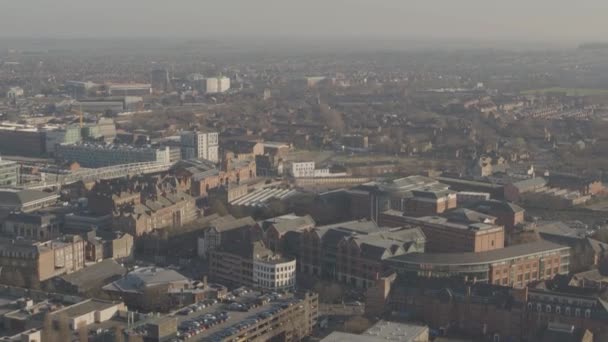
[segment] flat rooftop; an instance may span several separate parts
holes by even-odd
[[[323,342],[371,342],[390,341],[411,342],[425,340],[419,338],[422,336],[428,336],[429,328],[425,326],[405,323],[383,321],[379,321],[362,334],[354,334],[335,331],[320,341]]]
[[[90,299],[70,306],[63,309],[55,312],[54,314],[65,314],[66,316],[71,318],[80,316],[91,312],[103,310],[107,309],[118,304],[114,302],[106,301],[95,299]]]

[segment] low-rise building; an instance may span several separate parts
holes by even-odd
[[[2,234],[9,237],[19,237],[32,240],[45,241],[58,237],[60,233],[61,220],[55,214],[41,212],[31,213],[26,213],[19,212],[9,214],[2,226]]]
[[[475,282],[487,283],[513,287],[523,287],[530,283],[541,280],[551,279],[556,275],[568,274],[570,261],[570,248],[546,241],[539,241],[531,243],[516,245],[494,250],[482,252],[454,253],[411,253],[389,258],[385,263],[392,269],[404,276],[413,276],[435,278],[453,277]]]
[[[15,162],[11,161],[3,160],[0,156],[0,187],[4,187],[17,186],[20,182],[20,165]]]
[[[225,284],[230,284],[236,286],[246,286],[264,290],[271,290],[271,291],[292,289],[295,285],[296,277],[296,260],[292,258],[285,258],[273,252],[264,246],[263,241],[251,241],[247,238],[239,241],[231,241],[223,244],[221,247],[214,250],[209,253],[209,268],[211,278],[218,282]]]
[[[463,212],[462,215],[458,215],[458,219],[451,215],[445,215],[449,217],[432,216],[422,217],[409,217],[398,211],[391,210],[385,212],[380,215],[379,224],[391,227],[419,227],[425,234],[427,241],[427,245],[426,250],[430,252],[480,252],[503,248],[505,243],[504,228],[495,224],[493,220],[488,220],[488,216],[470,211]],[[476,216],[473,220],[470,215]]]
[[[17,286],[37,286],[41,282],[60,275],[77,271],[85,267],[85,242],[77,236],[65,236],[60,239],[42,242],[34,242],[26,240],[12,240],[4,239],[0,240],[0,267],[2,267],[2,272],[0,276],[5,284],[9,284]]]
[[[65,161],[77,161],[82,167],[95,168],[126,164],[147,162],[170,163],[170,151],[169,147],[162,148],[144,147],[136,147],[125,145],[104,145],[87,143],[85,144],[64,144],[56,145],[56,155],[57,159]]]
[[[321,340],[321,342],[377,342],[386,341],[411,342],[429,342],[429,330],[428,326],[413,324],[380,320],[371,327],[361,334],[356,334],[334,331],[326,337]]]
[[[300,272],[308,275],[333,279],[359,287],[365,288],[387,270],[382,260],[393,256],[413,252],[423,252],[425,247],[425,235],[418,229],[391,229],[377,226],[373,221],[351,221],[308,229],[301,232],[297,258]]]
[[[122,266],[112,259],[107,259],[95,264],[94,264],[76,272],[70,274],[66,274],[52,279],[52,282],[56,291],[69,294],[77,294],[96,295],[101,289],[101,288],[111,282],[123,277],[127,273],[127,269]]]
[[[238,239],[243,237],[243,231],[248,231],[254,227],[256,223],[251,217],[246,217],[239,219],[230,216],[219,218],[211,222],[210,225],[203,230],[203,235],[198,240],[198,246],[197,251],[199,256],[207,257],[209,253],[220,247],[223,243],[231,241],[231,239]]]
[[[218,288],[208,286],[205,282],[194,281],[188,278],[174,270],[151,266],[152,267],[145,267],[137,268],[130,272],[122,278],[104,286],[103,290],[113,298],[119,298],[125,301],[128,307],[146,311],[166,311],[177,306],[198,301],[206,298],[217,297]]]
[[[35,190],[4,189],[0,189],[0,210],[13,211],[30,212],[56,204],[59,198],[59,194]]]
[[[504,201],[494,200],[482,200],[467,206],[469,208],[478,212],[496,217],[496,223],[504,227],[507,232],[511,232],[518,226],[524,223],[525,215],[525,210],[516,204]]]
[[[196,206],[195,199],[191,196],[182,192],[173,192],[155,196],[155,197],[142,200],[141,204],[132,205],[116,209],[114,213],[113,224],[114,228],[130,234],[136,237],[149,233],[155,230],[170,227],[180,227],[195,220],[198,216],[198,210]]]

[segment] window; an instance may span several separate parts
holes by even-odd
[[[579,308],[578,308],[576,309],[575,310],[575,317],[580,317],[581,313],[581,312]]]
[[[548,313],[551,313],[551,305],[546,305],[546,310],[544,310]]]
[[[586,309],[585,312],[584,316],[586,317],[584,318],[590,318],[591,314],[591,310],[590,309]]]
[[[561,307],[559,306],[558,305],[555,309],[556,314],[561,314]]]
[[[541,312],[542,310],[542,305],[541,304],[537,304],[537,312]]]

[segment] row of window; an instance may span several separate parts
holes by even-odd
[[[547,313],[552,313],[553,311],[557,314],[562,314],[562,306],[557,306],[553,307],[549,304],[545,304],[544,311]],[[574,308],[574,317],[581,317],[582,310],[579,308]],[[564,315],[571,316],[572,312],[571,306],[570,308],[569,306],[564,308]],[[591,314],[591,310],[587,308],[584,312],[584,318],[590,318]],[[543,306],[542,304],[538,303],[536,305],[536,312],[543,312]],[[529,310],[533,309],[534,304],[530,302],[528,305]]]

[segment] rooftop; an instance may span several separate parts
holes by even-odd
[[[84,301],[67,307],[61,310],[56,311],[52,314],[64,314],[70,318],[75,318],[91,312],[99,311],[104,310],[119,304],[114,302],[109,301],[105,301],[97,299],[89,299]]]
[[[133,270],[124,277],[103,287],[104,290],[120,292],[139,292],[143,290],[147,287],[180,282],[189,282],[190,279],[173,270],[156,267],[144,267]]]
[[[381,320],[371,327],[361,335],[354,334],[335,331],[320,341],[323,342],[369,342],[392,341],[408,342],[421,341],[421,337],[428,336],[429,328],[425,326],[417,325],[413,324],[393,322]]]
[[[536,242],[511,246],[500,249],[482,252],[452,253],[413,253],[397,256],[389,259],[395,263],[435,265],[439,266],[448,265],[476,265],[500,262],[516,258],[521,258],[543,253],[562,251],[568,251],[570,248],[550,242],[541,240]]]

